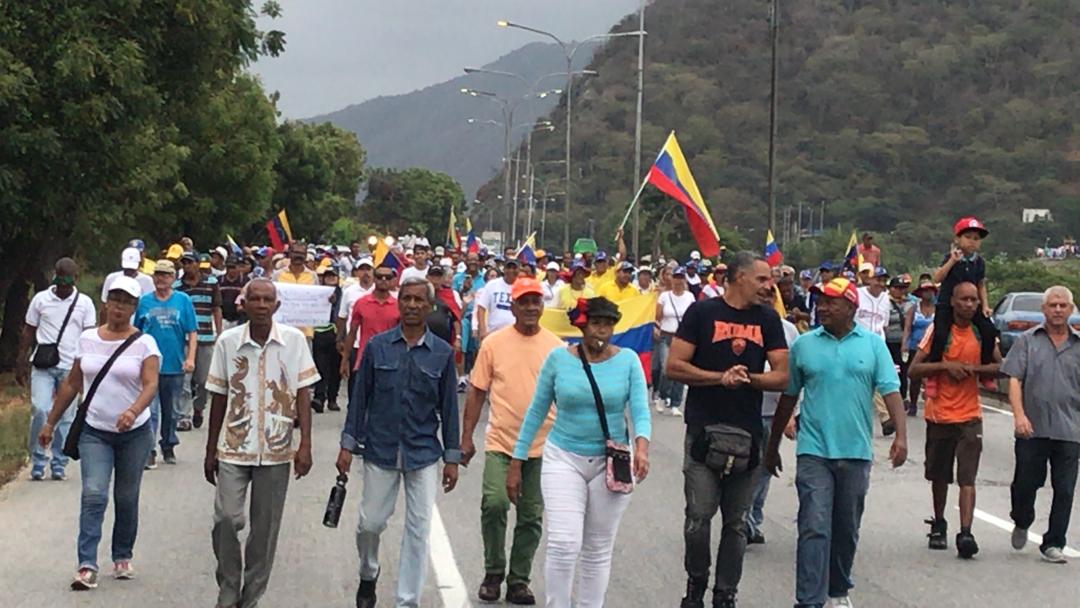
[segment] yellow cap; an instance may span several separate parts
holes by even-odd
[[[166,258],[171,259],[179,259],[183,254],[184,250],[182,246],[174,243],[175,244],[170,245],[166,253]]]

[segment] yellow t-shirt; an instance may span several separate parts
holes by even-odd
[[[553,333],[543,328],[534,336],[524,336],[512,325],[493,332],[482,343],[474,366],[468,379],[473,386],[488,393],[491,405],[486,433],[485,450],[512,455],[524,417],[530,405],[540,371],[546,358],[554,349],[563,347],[565,343]],[[530,458],[541,457],[543,445],[555,419],[555,409],[549,407],[548,416],[534,440],[528,454]]]
[[[609,282],[613,282],[615,278],[615,268],[611,265],[604,274],[598,276],[594,273],[589,275],[586,279],[586,283],[595,290],[599,290],[604,285]]]
[[[566,284],[559,292],[557,302],[558,308],[565,309],[569,309],[577,306],[577,302],[579,298],[591,298],[597,295],[593,288],[586,283],[582,290],[576,290],[572,289],[571,284]]]
[[[156,265],[155,261],[148,258],[144,258],[141,263],[139,271],[143,273],[148,275],[153,276]]]
[[[598,295],[606,298],[616,304],[642,294],[637,287],[631,283],[624,288],[620,288],[617,282],[613,281],[603,285],[598,291]]]

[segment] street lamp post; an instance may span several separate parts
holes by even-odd
[[[633,191],[635,192],[640,188],[641,170],[642,126],[643,100],[644,70],[644,36],[639,36],[638,55],[638,74],[636,108],[635,133]],[[640,206],[635,206],[633,218],[632,243],[632,249],[635,261],[639,259]],[[639,31],[645,31],[645,16],[646,0],[641,0],[639,7]]]
[[[566,167],[565,202],[566,222],[564,226],[563,248],[568,250],[570,245],[569,240],[570,215],[571,211],[571,134],[572,110],[573,58],[578,50],[586,43],[596,40],[632,36],[643,36],[647,33],[643,30],[594,35],[572,44],[568,44],[551,32],[501,19],[496,24],[501,27],[521,29],[547,37],[553,40],[560,46],[566,57],[566,74],[567,78],[566,91],[567,108],[566,113],[566,136],[565,153]]]

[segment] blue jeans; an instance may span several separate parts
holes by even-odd
[[[159,374],[158,395],[151,404],[151,425],[154,432],[160,431],[160,445],[163,450],[178,445],[179,441],[176,432],[177,414],[186,374]]]
[[[655,386],[658,397],[670,400],[670,407],[681,407],[684,390],[684,384],[672,380],[664,373],[672,339],[671,335],[663,335],[656,341],[653,355]]]
[[[54,396],[70,370],[57,367],[45,369],[31,368],[31,413],[28,445],[32,464],[32,475],[43,474],[46,465],[49,461],[46,450],[39,445],[37,439],[52,407]],[[51,472],[56,473],[63,473],[70,459],[61,453],[70,426],[77,410],[77,397],[74,403],[66,410],[55,428],[51,448]]]
[[[748,528],[751,533],[760,533],[764,519],[763,510],[768,494],[771,476],[766,467],[762,466],[756,469],[751,507],[747,517]],[[770,438],[773,416],[762,416],[763,433],[761,445],[767,446]]]
[[[363,464],[363,480],[359,522],[356,534],[356,543],[360,559],[360,579],[364,581],[375,580],[380,571],[378,555],[381,535],[395,509],[399,488],[404,480],[405,506],[405,521],[399,556],[396,606],[414,608],[418,607],[427,571],[432,514],[438,493],[441,467],[436,463],[411,471],[404,471],[382,468],[366,460]]]
[[[851,575],[858,539],[865,498],[869,488],[871,461],[848,459],[827,459],[810,455],[797,456],[796,487],[799,499],[796,577],[796,608],[821,608],[829,597],[845,597],[853,586]]]
[[[103,520],[107,505],[110,480],[115,470],[115,484],[113,489],[114,509],[114,522],[111,546],[112,561],[131,560],[137,532],[139,494],[143,469],[154,443],[154,436],[148,423],[124,433],[101,431],[85,425],[79,440],[80,459],[82,482],[81,507],[77,548],[79,568],[98,570],[97,556]]]

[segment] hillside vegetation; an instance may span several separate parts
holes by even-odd
[[[985,219],[993,233],[986,250],[1028,256],[1037,244],[1080,233],[1080,140],[1075,125],[1080,113],[1080,3],[1068,0],[907,0],[807,0],[782,3],[777,207],[826,201],[825,227],[881,231],[897,259],[928,260],[947,247],[950,224],[961,215],[976,214]],[[757,247],[767,224],[766,195],[770,47],[768,3],[712,0],[656,0],[647,11],[643,171],[674,128],[716,222]],[[595,217],[598,237],[608,238],[632,195],[636,45],[613,42],[598,50],[590,67],[601,73],[574,92],[574,234]],[[670,205],[653,191],[645,200],[641,250],[651,249],[657,235],[666,249],[689,249],[681,218],[658,222]],[[563,133],[534,137],[533,158],[563,158]],[[1050,208],[1056,222],[1023,225],[1019,218],[1023,207]],[[561,211],[548,220],[548,236],[562,233]],[[480,194],[492,199],[501,182],[496,177]],[[637,17],[629,17],[614,30],[635,29]],[[550,117],[561,126],[565,103]]]

